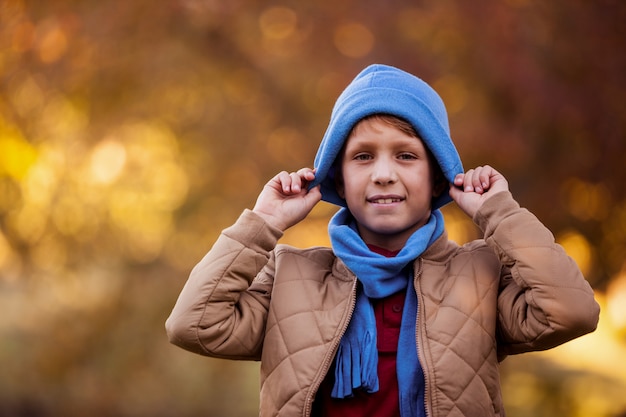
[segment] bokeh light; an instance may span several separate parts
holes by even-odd
[[[373,48],[375,43],[375,38],[371,31],[363,24],[355,22],[349,22],[347,23],[343,23],[335,29],[334,38],[335,45],[341,54],[351,58],[360,58],[369,54]]]

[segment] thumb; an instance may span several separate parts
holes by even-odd
[[[320,186],[319,185],[310,189],[304,197],[304,198],[307,203],[311,208],[317,203],[321,200],[322,195],[321,194]]]
[[[449,187],[449,194],[452,199],[456,202],[458,202],[461,197],[463,196],[464,192],[461,188],[457,186],[450,182]]]

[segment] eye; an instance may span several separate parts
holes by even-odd
[[[369,154],[365,153],[358,153],[360,154],[356,154],[353,159],[359,161],[364,161],[369,160],[373,157]]]
[[[398,156],[399,159],[404,160],[412,160],[417,159],[417,156],[415,154],[407,152],[403,152],[405,153],[400,153]]]

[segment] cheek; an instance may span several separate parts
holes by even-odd
[[[353,174],[352,175],[342,179],[341,183],[337,184],[337,191],[340,196],[347,202],[352,202],[360,198],[366,187],[359,178]]]

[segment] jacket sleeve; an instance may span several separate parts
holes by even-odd
[[[501,192],[488,199],[475,216],[474,221],[483,230],[487,244],[495,251],[502,265],[498,303],[498,349],[501,359],[504,355],[548,349],[595,330],[599,317],[599,306],[595,300],[593,291],[576,264],[555,241],[551,232],[529,211],[520,207],[509,192]]]
[[[273,281],[272,252],[283,232],[271,227],[250,210],[245,210],[234,225],[224,230],[211,249],[192,271],[165,325],[170,342],[182,348],[203,355],[232,359],[260,360],[263,338]]]

